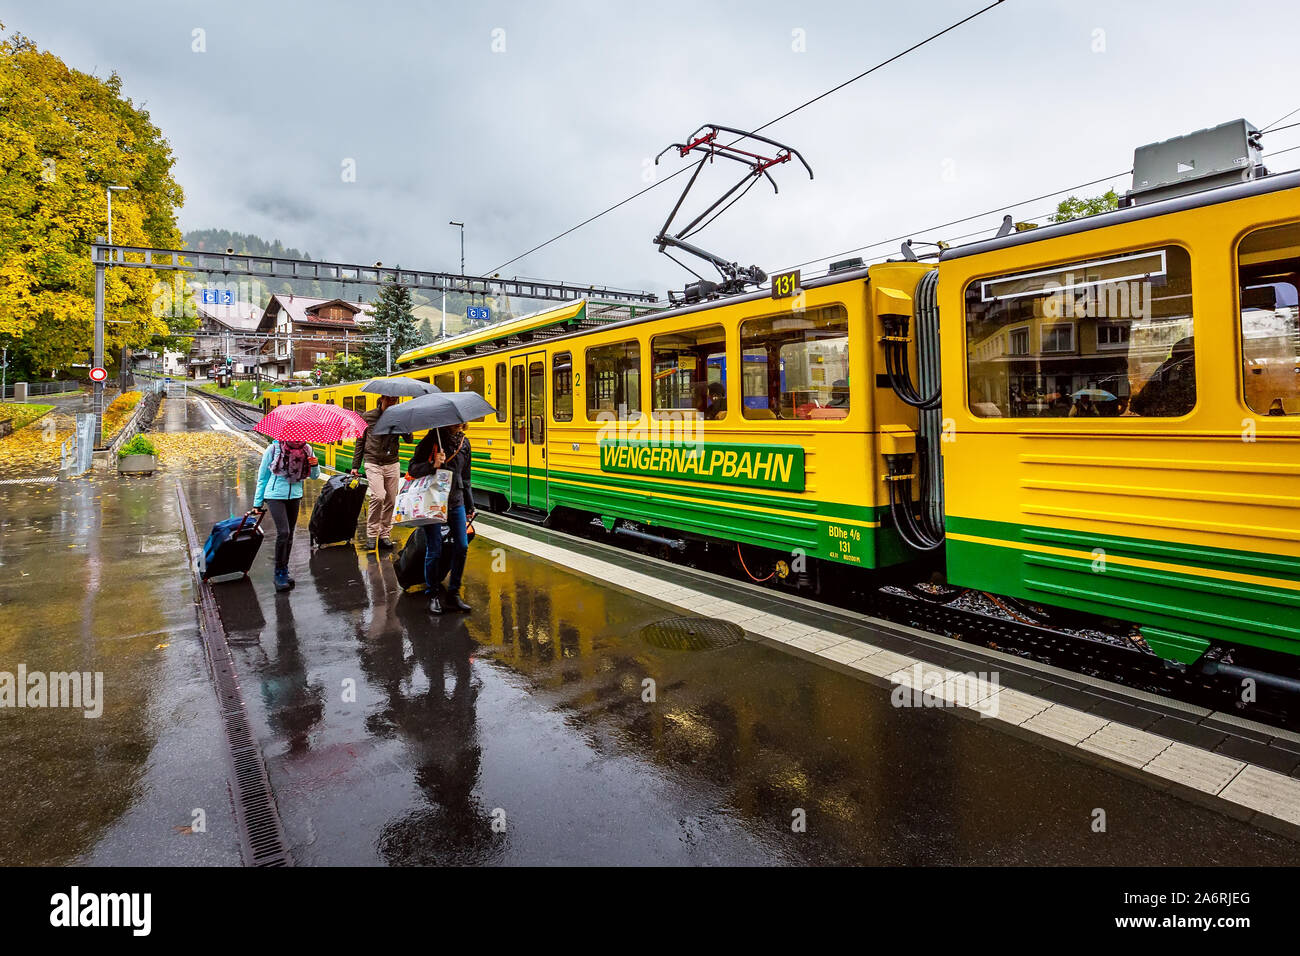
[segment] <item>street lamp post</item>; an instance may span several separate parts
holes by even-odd
[[[465,273],[464,240],[464,223],[457,221],[450,221],[449,224],[460,228],[461,253],[460,262],[460,273],[463,277]]]
[[[107,236],[107,241],[110,246],[113,242],[112,235],[112,194],[116,191],[125,191],[129,187],[122,185],[110,185],[106,187],[108,227]]]
[[[447,280],[444,276],[442,282],[442,293],[441,316],[439,340],[446,338],[446,310]]]
[[[97,259],[95,266],[95,307],[93,331],[93,352],[92,367],[96,368],[103,367],[105,358],[104,299],[105,260]],[[93,444],[96,449],[102,446],[102,423],[104,408],[104,382],[94,382],[92,406],[95,418]],[[107,237],[107,245],[112,246],[112,212],[111,207],[112,193],[116,191],[125,191],[129,187],[122,185],[107,185],[106,190],[108,226]]]

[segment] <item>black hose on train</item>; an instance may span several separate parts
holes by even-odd
[[[887,377],[894,392],[906,405],[924,410],[938,409],[941,405],[941,388],[937,387],[932,395],[925,397],[920,394],[911,378],[906,341],[892,341],[887,338],[882,343]],[[887,329],[887,333],[896,331],[906,334],[905,325],[898,329]]]
[[[913,474],[909,473],[915,456],[905,454],[885,455],[888,472],[886,477],[891,515],[896,529],[900,536],[909,547],[922,552],[934,551],[944,543],[943,530],[930,527],[924,516],[919,519],[914,515],[911,491]]]

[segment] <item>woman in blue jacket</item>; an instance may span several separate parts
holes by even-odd
[[[310,445],[304,442],[273,441],[264,451],[259,471],[254,504],[254,508],[265,514],[269,511],[276,527],[274,588],[279,592],[288,591],[296,583],[288,574],[288,561],[303,491],[302,483],[308,477],[319,478],[319,463]]]

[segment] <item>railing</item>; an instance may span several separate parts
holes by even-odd
[[[82,380],[72,379],[52,382],[27,383],[27,396],[58,394],[64,392],[79,390],[85,384]],[[15,393],[15,383],[8,383],[3,386],[2,399],[12,398]]]
[[[93,462],[94,446],[95,416],[93,414],[81,413],[76,416],[76,424],[72,435],[61,444],[61,468],[60,475],[65,478],[81,474],[90,469]]]

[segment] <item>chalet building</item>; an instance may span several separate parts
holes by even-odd
[[[264,313],[259,307],[243,300],[236,300],[229,304],[195,303],[199,326],[192,339],[186,373],[189,378],[201,379],[214,376],[217,365],[224,364],[227,357],[232,359],[231,367],[235,374],[249,374],[257,371],[261,341],[247,335],[258,330]]]
[[[258,363],[264,377],[279,379],[307,377],[318,362],[332,360],[339,354],[356,354],[363,348],[364,342],[354,340],[366,336],[373,319],[366,304],[338,299],[324,299],[285,294],[275,294],[261,315],[256,331],[278,337],[262,343]]]

